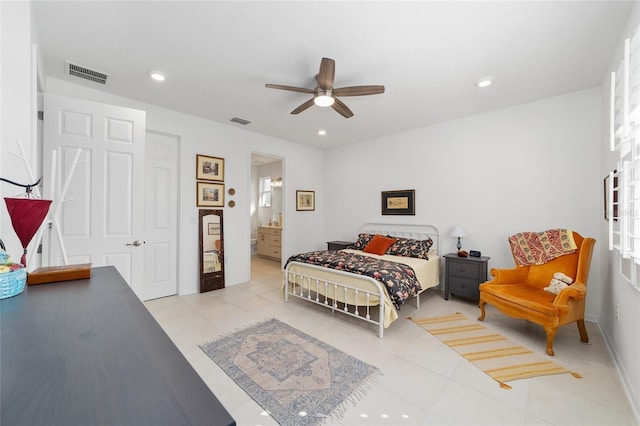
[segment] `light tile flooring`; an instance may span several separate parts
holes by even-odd
[[[497,383],[407,318],[436,316],[459,311],[470,317],[477,317],[479,311],[475,303],[453,297],[444,302],[441,292],[430,290],[422,295],[420,310],[413,303],[403,306],[399,318],[386,330],[384,339],[378,339],[375,326],[296,300],[284,303],[281,290],[282,276],[279,263],[254,257],[250,282],[203,294],[164,298],[146,302],[146,306],[239,425],[273,425],[276,421],[261,414],[263,410],[200,350],[197,344],[268,318],[274,317],[379,368],[383,374],[365,396],[342,417],[328,423],[339,425],[637,425],[603,338],[595,324],[587,323],[590,344],[580,343],[577,327],[571,325],[560,329],[555,340],[555,362],[582,375],[582,380],[567,374],[512,381],[510,390],[502,389]],[[545,334],[541,328],[525,321],[509,319],[491,307],[487,311],[486,325],[543,355],[545,346]]]

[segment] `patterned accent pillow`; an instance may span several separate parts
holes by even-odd
[[[359,234],[358,239],[350,248],[363,251],[366,246],[370,243],[374,236],[373,234],[366,234],[363,233]]]
[[[428,260],[428,253],[433,244],[431,237],[425,240],[419,240],[403,238],[397,238],[395,243],[393,244],[387,249],[386,254],[398,256],[409,257]]]

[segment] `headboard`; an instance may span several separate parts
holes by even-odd
[[[436,253],[440,256],[439,237],[439,231],[434,225],[412,224],[396,224],[374,223],[365,223],[361,229],[361,233],[386,235],[394,237],[415,239],[418,240],[424,240],[431,238],[433,242],[433,246],[432,247],[436,249]]]

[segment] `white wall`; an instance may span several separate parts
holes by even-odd
[[[48,78],[46,82],[46,92],[143,110],[147,111],[147,127],[152,130],[180,136],[180,173],[179,276],[179,294],[190,294],[198,291],[198,243],[197,208],[195,204],[195,155],[202,154],[225,158],[225,189],[232,187],[237,190],[234,196],[225,195],[225,203],[230,199],[235,199],[235,208],[224,207],[225,271],[226,286],[248,281],[250,268],[250,231],[251,175],[251,152],[255,151],[286,158],[283,178],[295,182],[317,182],[322,180],[322,162],[316,161],[322,154],[317,150],[289,142],[263,136],[246,130],[224,125],[129,99],[110,95],[106,93],[56,79]],[[295,209],[295,185],[285,188],[283,221],[289,225],[284,234],[283,258],[296,251],[305,250],[311,243],[322,239],[321,213],[298,218]],[[306,238],[297,242],[295,236],[304,234]]]
[[[23,160],[12,154],[20,154],[16,140],[21,140],[29,167],[35,172],[37,167],[35,119],[36,103],[35,91],[36,77],[32,48],[30,4],[26,2],[8,2],[0,1],[0,141],[0,176],[19,183],[32,183]],[[2,200],[0,215],[0,237],[4,242],[14,262],[19,262],[22,254],[21,244],[14,232],[6,209]],[[25,189],[3,182],[0,185],[0,195],[12,197],[23,193]],[[31,259],[35,253],[34,244],[29,247],[29,266],[33,263]]]
[[[455,239],[449,236],[454,225],[464,225],[467,236],[462,240],[463,248],[479,250],[486,256],[491,256],[490,267],[514,267],[507,240],[509,236],[520,231],[540,231],[553,228],[569,228],[598,240],[592,266],[586,314],[594,321],[600,316],[602,289],[600,260],[605,246],[600,237],[600,223],[602,219],[602,177],[599,169],[600,139],[600,89],[588,90],[505,109],[327,151],[325,155],[325,191],[327,210],[325,217],[326,239],[353,240],[360,226],[366,222],[430,223],[438,227],[442,238],[441,249],[443,254],[455,250]],[[381,216],[381,190],[416,189],[416,216]]]
[[[617,257],[614,252],[607,251],[603,262],[602,281],[605,285],[601,301],[601,312],[599,324],[611,351],[636,411],[636,418],[640,418],[640,291],[627,282],[617,271]],[[601,149],[601,176],[605,176],[612,170],[616,169],[617,152],[610,152],[609,126],[610,94],[610,75],[605,75],[603,81],[603,92],[608,95],[603,97],[603,113],[602,117],[603,127]],[[615,71],[623,57],[624,39],[632,36],[640,24],[640,4],[637,3],[628,20],[625,30],[610,64],[609,71]],[[606,236],[608,223],[603,221],[601,225],[601,233]],[[615,309],[617,305],[619,313],[619,322],[616,318]],[[603,243],[608,241],[603,238]]]

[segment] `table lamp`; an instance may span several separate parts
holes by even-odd
[[[460,225],[456,225],[451,232],[451,236],[453,237],[457,237],[457,242],[456,247],[458,251],[460,251],[462,247],[461,241],[461,237],[465,237],[466,235],[464,228]]]

